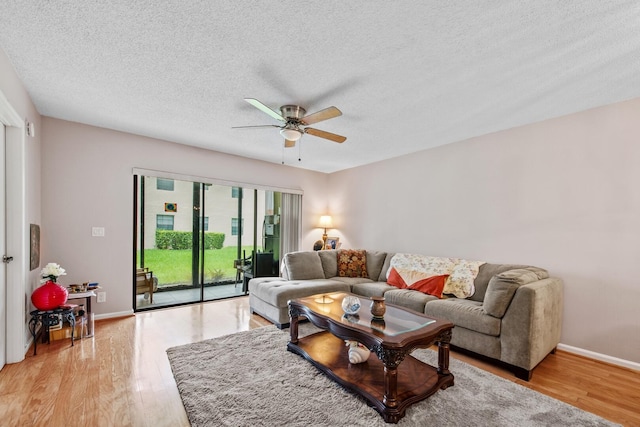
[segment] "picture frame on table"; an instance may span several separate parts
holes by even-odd
[[[326,249],[339,249],[341,244],[339,241],[339,237],[327,237],[326,244]]]

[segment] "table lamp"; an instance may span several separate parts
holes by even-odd
[[[324,232],[322,236],[323,246],[323,248],[326,247],[326,243],[328,235],[327,234],[327,229],[332,227],[332,219],[330,215],[323,215],[320,217],[319,228],[324,228]]]

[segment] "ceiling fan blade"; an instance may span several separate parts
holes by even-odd
[[[285,139],[285,145],[284,143],[285,148],[290,148],[295,146],[296,142],[297,141],[291,140],[289,140]]]
[[[285,121],[285,119],[278,113],[265,105],[261,102],[256,99],[252,98],[244,98],[244,100],[260,110],[264,112],[274,118],[280,121]]]
[[[336,117],[341,116],[342,112],[337,108],[332,106],[317,112],[313,113],[302,118],[301,122],[305,125],[309,125]]]
[[[249,126],[233,126],[232,129],[247,128],[256,128],[273,127],[279,128],[282,126],[274,125],[251,125]]]
[[[304,132],[315,136],[333,141],[339,143],[345,142],[347,138],[343,136],[324,131],[312,128],[304,128]]]

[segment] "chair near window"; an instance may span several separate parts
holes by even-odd
[[[157,278],[153,278],[153,272],[146,268],[138,268],[136,272],[136,295],[144,294],[145,298],[149,297],[150,303],[153,303],[153,294],[157,289]]]
[[[252,272],[252,256],[246,257],[246,253],[247,252],[243,251],[243,258],[234,260],[234,267],[236,270],[236,275],[235,282],[236,288],[239,283],[244,283],[244,275],[248,272]]]

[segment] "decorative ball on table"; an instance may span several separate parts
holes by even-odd
[[[358,297],[352,295],[348,295],[343,298],[341,305],[344,312],[348,315],[353,315],[357,313],[361,307],[361,303]]]
[[[56,309],[61,305],[66,303],[68,296],[68,292],[66,288],[57,284],[58,277],[66,274],[65,270],[55,263],[49,263],[41,271],[43,285],[37,288],[31,295],[31,300],[34,306],[39,310],[44,311]]]

